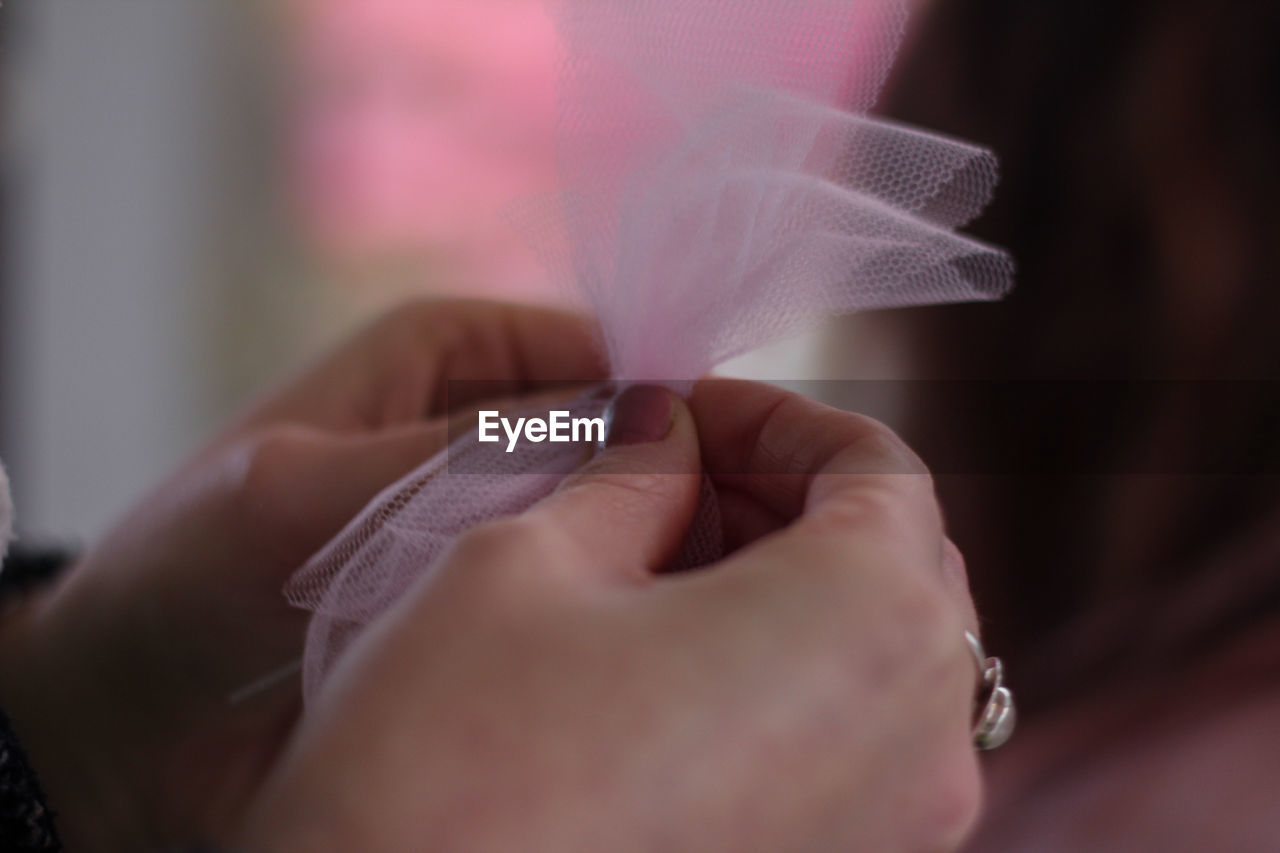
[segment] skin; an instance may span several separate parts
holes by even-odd
[[[285,604],[280,590],[287,578],[379,491],[440,450],[447,440],[444,404],[445,377],[490,379],[493,394],[518,394],[526,376],[586,379],[602,374],[587,327],[569,315],[467,302],[413,304],[372,325],[311,370],[253,406],[94,546],[58,588],[0,621],[0,698],[38,768],[68,850],[146,850],[223,832],[235,823],[296,722],[300,707],[297,679],[234,707],[228,694],[300,657],[307,616]]]
[[[232,426],[106,538],[53,593],[6,619],[0,645],[0,695],[48,788],[70,850],[137,850],[203,836],[252,851],[399,850],[949,850],[958,847],[976,818],[981,785],[968,731],[974,669],[960,632],[974,621],[959,556],[946,540],[931,480],[915,456],[882,425],[759,385],[704,382],[687,404],[672,397],[666,437],[604,450],[550,498],[521,516],[474,529],[455,545],[435,579],[414,589],[356,642],[301,723],[296,678],[235,706],[227,694],[300,655],[304,620],[279,597],[283,580],[379,490],[444,445],[442,380],[447,376],[503,380],[496,393],[520,394],[526,377],[590,379],[601,371],[585,327],[566,315],[464,303],[412,307],[381,323]],[[733,553],[699,574],[659,575],[693,515],[703,468],[713,473]]]

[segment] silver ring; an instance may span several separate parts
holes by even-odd
[[[977,686],[974,699],[973,738],[974,745],[981,750],[993,750],[1003,745],[1010,739],[1016,726],[1017,714],[1012,692],[1004,684],[1004,667],[1000,658],[987,656],[979,638],[971,632],[966,630],[965,637],[975,660],[978,672]]]

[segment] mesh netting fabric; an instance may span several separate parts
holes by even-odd
[[[1003,252],[955,232],[987,204],[997,179],[997,161],[984,149],[868,116],[904,32],[906,6],[897,0],[560,0],[554,7],[564,49],[558,145],[563,194],[513,205],[512,217],[577,300],[599,318],[605,348],[616,379],[680,385],[736,355],[805,328],[823,317],[871,309],[999,298],[1011,285],[1012,263]],[[526,444],[515,454],[494,454],[470,434],[386,492],[292,578],[285,591],[292,604],[314,611],[304,660],[304,689],[310,698],[348,642],[426,573],[457,535],[480,523],[518,513],[546,495],[582,461],[580,445]],[[708,488],[682,562],[692,566],[713,558],[720,548],[714,498]],[[571,406],[575,416],[598,414],[603,403],[589,395]]]

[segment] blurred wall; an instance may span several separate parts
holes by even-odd
[[[517,197],[540,187],[542,147],[526,155],[503,148],[528,137],[548,141],[535,116],[552,113],[549,100],[523,124],[490,126],[487,119],[508,114],[509,82],[525,73],[542,80],[551,56],[529,48],[551,38],[509,31],[529,26],[537,0],[504,0],[471,9],[451,0],[324,0],[293,7],[229,0],[14,0],[0,8],[5,54],[4,172],[8,186],[5,264],[0,305],[0,455],[11,469],[21,534],[89,539],[97,535],[236,407],[363,319],[412,294],[474,292],[531,298],[538,292],[522,263],[501,266],[522,271],[508,282],[494,268],[478,273],[438,229],[440,204],[452,212],[478,173],[503,176],[505,190],[480,181],[467,233],[450,235],[459,245],[487,247],[513,239],[486,224],[505,193]],[[410,196],[423,196],[424,253],[410,264],[400,257],[337,261],[305,238],[308,221],[282,191],[298,175],[297,139],[320,98],[330,141],[379,123],[355,106],[318,97],[335,81],[366,80],[365,59],[390,92],[400,146],[427,155],[376,162],[380,148],[338,146],[378,176],[390,169],[395,182],[441,170],[453,189],[437,200],[416,183]],[[852,335],[842,326],[836,336],[790,342],[729,366],[726,372],[763,378],[877,376],[890,372],[870,331]],[[464,179],[449,174],[465,134],[501,142],[496,152],[478,152]],[[306,64],[307,25],[332,22],[337,45],[360,50],[321,50]],[[440,47],[441,21],[464,25],[475,44]],[[455,91],[431,87],[444,68],[474,82]],[[488,64],[494,42],[513,46],[502,63]],[[830,340],[868,342],[855,358]],[[427,143],[436,136],[451,141],[444,153]],[[420,102],[413,96],[424,84],[433,95]],[[284,7],[311,15],[274,17]],[[383,90],[355,87],[362,99]]]
[[[2,455],[11,470],[21,532],[91,537],[177,459],[204,429],[191,398],[192,324],[199,315],[199,287],[204,271],[206,201],[215,157],[206,123],[215,75],[210,73],[218,0],[19,0],[0,11],[7,32],[10,108],[6,171],[12,176],[3,331],[5,341]]]

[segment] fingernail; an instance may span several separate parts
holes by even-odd
[[[660,441],[668,435],[674,422],[675,410],[670,392],[661,387],[649,385],[634,385],[629,387],[611,402],[604,416],[607,426],[606,448],[649,443]]]

